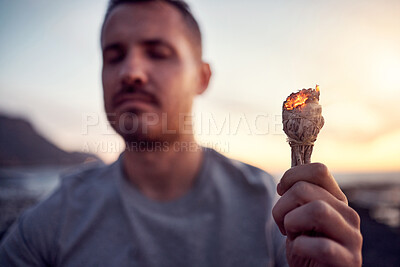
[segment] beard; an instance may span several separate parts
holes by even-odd
[[[165,144],[172,143],[179,141],[181,138],[179,131],[179,125],[178,121],[171,118],[170,120],[166,115],[160,116],[156,113],[142,113],[135,111],[130,111],[119,115],[117,121],[113,122],[109,121],[114,129],[124,140],[127,146],[140,146],[151,147],[157,145],[157,146],[161,143]]]

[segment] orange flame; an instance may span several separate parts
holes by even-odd
[[[297,107],[301,107],[300,108],[306,104],[306,102],[309,98],[314,90],[308,89],[310,90],[304,89],[296,93],[291,94],[286,100],[284,106],[285,109],[288,110],[292,110]],[[315,91],[317,92],[321,91],[319,89],[319,85],[316,85]]]

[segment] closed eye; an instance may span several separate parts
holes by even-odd
[[[150,40],[152,41],[147,41],[144,43],[145,49],[147,54],[150,58],[159,60],[166,59],[167,59],[174,56],[175,54],[174,49],[168,44],[160,40]]]
[[[125,56],[125,51],[121,45],[117,44],[111,44],[113,45],[106,46],[103,50],[103,61],[106,63],[117,63],[121,61]]]

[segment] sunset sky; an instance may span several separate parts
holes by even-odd
[[[290,167],[290,148],[283,133],[280,119],[282,103],[291,92],[320,85],[322,106],[326,123],[316,142],[312,159],[326,164],[334,172],[400,171],[400,0],[288,0],[284,1],[190,0],[190,5],[202,28],[204,41],[204,59],[211,64],[213,71],[212,81],[207,93],[197,99],[194,109],[197,138],[200,143],[213,147],[229,156],[248,162],[274,173],[281,172]],[[121,139],[108,129],[103,110],[101,79],[101,58],[99,40],[100,28],[107,4],[107,0],[0,0],[0,112],[29,119],[39,132],[65,150],[86,151],[96,153],[107,162],[114,160],[122,150]]]

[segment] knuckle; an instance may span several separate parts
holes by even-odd
[[[350,209],[350,218],[352,225],[358,229],[360,228],[360,226],[361,220],[359,215],[356,211],[351,208]]]
[[[320,246],[320,252],[322,257],[326,258],[330,258],[335,257],[335,251],[334,246],[327,242],[322,242]]]
[[[355,238],[354,238],[357,248],[361,249],[363,242],[363,237],[360,231],[357,230],[355,233]]]
[[[363,241],[363,237],[360,231],[356,229],[353,229],[349,231],[348,230],[346,234],[348,239],[349,244],[349,248],[351,248],[355,250],[361,250]]]
[[[319,177],[328,175],[329,171],[326,165],[325,165],[321,163],[314,163],[314,167],[315,175]]]
[[[312,213],[314,217],[314,218],[318,219],[328,217],[331,215],[331,209],[329,205],[324,201],[320,200],[316,200],[312,202]]]
[[[306,195],[307,196],[310,192],[310,186],[308,183],[303,181],[298,181],[300,182],[297,182],[292,186],[291,191],[296,196],[294,197],[301,199],[299,200],[304,200]]]
[[[358,243],[360,250],[361,250],[363,242],[363,238],[362,233],[358,231],[358,235],[359,245]]]
[[[362,257],[361,253],[357,253],[357,254],[355,257],[354,255],[353,262],[352,266],[356,266],[357,267],[362,266]]]

